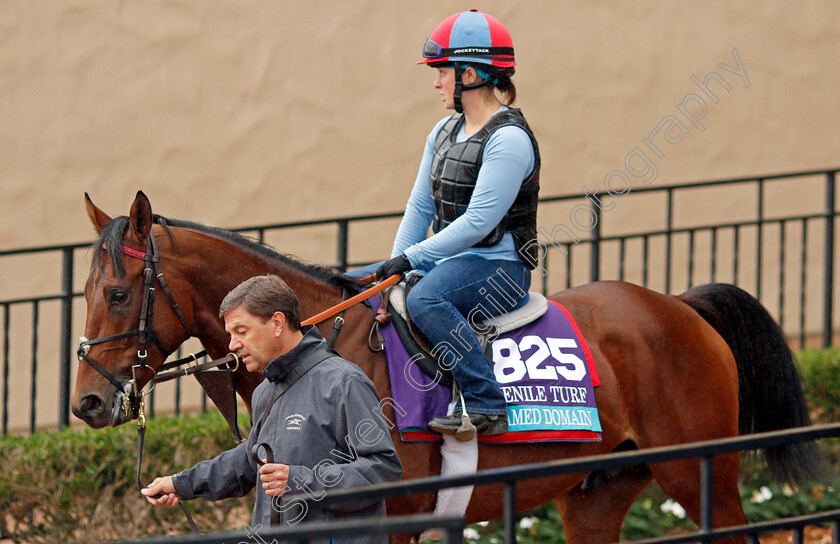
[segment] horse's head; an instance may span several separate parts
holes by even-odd
[[[164,280],[158,248],[158,240],[171,252],[172,233],[152,213],[149,200],[142,192],[138,192],[128,217],[111,218],[93,204],[86,193],[87,212],[99,237],[94,244],[91,271],[85,286],[87,309],[85,335],[78,351],[80,361],[72,405],[73,414],[95,428],[118,425],[135,417],[138,404],[137,393],[151,379],[170,353],[189,337],[192,314],[190,299],[179,292],[180,281],[176,270],[168,265]]]

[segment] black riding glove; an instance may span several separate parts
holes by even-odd
[[[381,281],[396,274],[400,275],[412,269],[412,266],[407,258],[404,254],[397,257],[387,260],[379,266],[376,272],[376,278]]]

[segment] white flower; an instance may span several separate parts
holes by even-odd
[[[489,521],[480,521],[482,522],[477,522],[477,525],[481,527],[486,527],[489,525]]]
[[[783,493],[786,497],[790,497],[794,495],[795,493],[794,489],[789,485],[785,484],[782,489]]]
[[[464,539],[471,540],[476,540],[480,538],[479,532],[475,529],[469,527],[464,529],[463,534]]]
[[[529,529],[534,526],[537,520],[536,517],[525,517],[520,520],[519,525],[520,528],[525,530]]]
[[[773,497],[772,491],[766,486],[763,486],[758,489],[754,491],[750,501],[757,504],[759,504],[769,500]]]
[[[661,511],[665,513],[671,513],[676,517],[680,519],[685,519],[686,513],[684,509],[680,504],[676,502],[671,499],[667,499],[660,507]]]

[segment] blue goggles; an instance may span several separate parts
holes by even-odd
[[[444,48],[429,38],[424,45],[422,54],[424,58],[433,59],[448,57],[481,57],[496,60],[508,61],[512,59],[514,52],[512,47],[468,47]]]

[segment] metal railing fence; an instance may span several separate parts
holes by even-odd
[[[633,541],[633,544],[674,544],[692,542],[711,542],[735,536],[747,536],[750,542],[756,542],[759,534],[767,531],[793,529],[795,542],[802,542],[804,526],[832,523],[833,543],[840,543],[840,509],[831,511],[762,523],[714,529],[713,508],[713,483],[714,457],[722,454],[768,448],[799,442],[840,437],[840,424],[829,424],[747,435],[723,439],[568,459],[480,471],[472,474],[426,478],[381,484],[363,488],[329,490],[316,501],[304,495],[297,498],[311,503],[318,502],[321,506],[344,501],[373,501],[392,497],[439,491],[443,489],[473,485],[477,486],[499,484],[504,485],[504,537],[507,544],[516,543],[517,484],[522,481],[576,473],[587,473],[597,470],[607,471],[618,468],[696,458],[700,459],[701,512],[698,532],[647,540]],[[295,495],[290,495],[286,500],[294,500]]]
[[[635,540],[632,544],[679,544],[693,542],[709,543],[732,537],[746,537],[749,543],[758,543],[758,535],[771,531],[792,530],[794,543],[804,543],[804,527],[828,524],[832,526],[832,543],[840,544],[840,509],[770,521],[723,528],[714,528],[713,507],[713,485],[714,457],[723,454],[771,447],[798,442],[840,437],[840,424],[814,426],[693,443],[492,469],[464,475],[432,477],[353,488],[327,491],[316,498],[303,494],[284,496],[284,500],[306,502],[306,512],[317,502],[320,507],[342,502],[373,502],[393,497],[433,492],[443,489],[466,486],[503,485],[503,534],[505,544],[516,543],[517,486],[520,481],[572,474],[696,458],[700,459],[699,481],[701,489],[699,531],[645,540]],[[350,522],[300,524],[293,526],[262,528],[256,536],[252,528],[215,534],[170,537],[133,541],[139,544],[161,544],[178,541],[199,544],[212,544],[231,541],[260,542],[275,538],[303,543],[320,538],[352,534],[417,533],[428,527],[446,527],[447,542],[461,542],[464,520],[453,516],[418,515],[383,519],[361,519]]]
[[[725,281],[741,286],[758,297],[778,320],[796,347],[831,344],[834,332],[836,271],[835,260],[836,176],[839,168],[761,176],[633,188],[622,194],[602,190],[540,198],[539,239],[542,255],[532,288],[546,293],[601,279],[627,280],[668,293],[711,281]],[[0,250],[0,265],[7,259],[49,255],[58,257],[62,277],[53,295],[0,299],[3,311],[0,362],[2,366],[2,434],[10,430],[10,369],[29,366],[29,418],[18,418],[13,426],[20,431],[27,421],[30,432],[38,426],[36,403],[41,373],[58,373],[58,427],[68,426],[73,357],[73,313],[81,305],[80,278],[74,276],[78,252],[90,246],[86,243],[16,249]],[[335,268],[342,271],[369,263],[349,260],[354,224],[394,221],[402,211],[243,227],[234,230],[265,240],[267,232],[335,226]],[[693,205],[699,191],[717,191],[735,189],[734,198],[747,201],[736,210],[739,215],[724,221],[703,222]],[[769,204],[775,184],[796,183],[809,209],[798,214],[781,214]],[[41,355],[45,342],[38,332],[47,312],[55,312],[60,325],[55,349],[45,360]],[[635,221],[609,221],[611,204],[626,211],[625,216],[649,219],[657,209],[663,216],[658,226],[630,232]],[[27,355],[13,361],[10,350],[13,340]],[[29,310],[29,323],[11,319],[18,310]],[[176,388],[175,412],[180,410],[180,384]],[[586,225],[579,220],[582,211],[589,219]],[[16,391],[26,386],[15,382]],[[652,205],[649,198],[661,199]],[[715,205],[704,208],[714,212]]]
[[[327,540],[337,537],[356,537],[361,534],[418,534],[428,528],[439,528],[444,531],[446,544],[460,544],[463,540],[464,519],[460,517],[454,516],[415,515],[384,518],[366,518],[337,522],[313,522],[294,526],[272,527],[260,527],[209,534],[168,536],[126,541],[122,544],[221,544],[253,542],[263,544],[282,542],[287,543],[303,543],[318,539]]]

